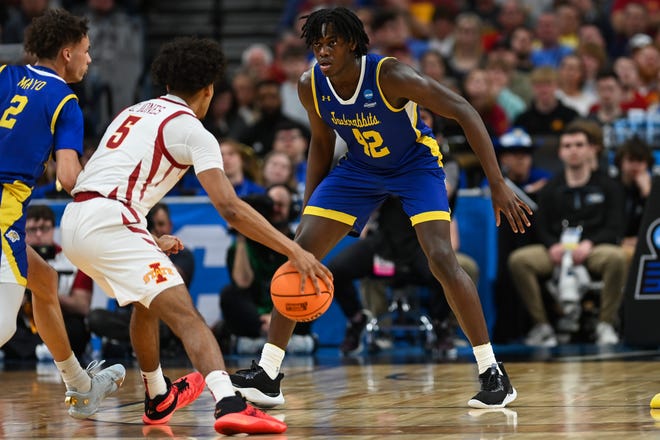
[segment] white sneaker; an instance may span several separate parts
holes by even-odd
[[[553,347],[557,345],[557,339],[553,328],[547,323],[540,323],[535,325],[529,332],[527,337],[524,341],[526,345],[544,347]]]
[[[97,411],[100,404],[103,399],[118,389],[123,383],[126,373],[125,368],[120,364],[116,364],[101,370],[101,367],[105,361],[100,361],[93,360],[85,370],[91,379],[91,387],[89,391],[85,393],[78,392],[74,389],[68,390],[65,395],[65,404],[69,407],[68,412],[70,416],[80,419],[84,419],[92,415]]]
[[[619,343],[619,337],[611,324],[602,321],[597,324],[596,331],[596,344],[600,346],[611,345],[615,345]]]
[[[259,353],[267,341],[264,337],[251,338],[251,337],[240,336],[236,338],[236,354],[255,354]]]
[[[54,359],[47,346],[43,343],[42,344],[38,344],[35,348],[35,355],[38,361],[53,361]]]
[[[316,343],[312,334],[304,335],[293,334],[290,339],[286,349],[287,352],[292,353],[305,354],[309,354],[313,353],[316,347]]]

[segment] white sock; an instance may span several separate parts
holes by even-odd
[[[258,365],[263,368],[271,379],[275,379],[279,373],[282,362],[285,355],[285,351],[273,344],[267,343],[263,347],[260,360]]]
[[[166,394],[168,390],[166,382],[162,372],[160,364],[157,369],[151,372],[147,372],[140,370],[147,394],[151,400],[157,396]]]
[[[85,393],[91,389],[91,379],[85,370],[83,370],[79,362],[73,353],[66,360],[59,362],[54,362],[60,373],[67,389]]]
[[[217,403],[225,397],[234,396],[235,394],[230,378],[227,372],[222,370],[216,370],[211,372],[206,376],[205,381],[207,386],[211,392],[216,402]]]
[[[490,368],[494,364],[498,365],[492,348],[491,343],[487,343],[477,346],[473,347],[473,352],[477,362],[479,374],[481,374]],[[499,372],[499,366],[498,369]]]

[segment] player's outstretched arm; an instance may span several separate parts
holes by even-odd
[[[307,276],[312,279],[316,292],[321,292],[317,277],[322,279],[328,285],[332,285],[332,274],[325,266],[318,261],[314,255],[306,251],[275,228],[261,215],[253,208],[237,196],[232,185],[222,170],[217,167],[201,172],[197,176],[202,186],[207,192],[211,201],[220,214],[232,227],[245,236],[266,246],[288,257],[301,274],[304,280]]]
[[[501,213],[507,219],[514,232],[522,232],[531,225],[527,216],[532,214],[531,209],[521,200],[514,193],[506,184],[500,170],[489,134],[478,112],[461,96],[428,77],[421,75],[409,66],[395,60],[386,60],[383,64],[379,79],[385,98],[396,108],[401,108],[410,100],[427,108],[438,115],[456,120],[461,125],[469,144],[479,159],[491,186],[493,206],[498,227]]]

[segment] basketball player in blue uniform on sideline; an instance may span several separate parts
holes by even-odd
[[[16,318],[22,302],[26,286],[31,289],[35,322],[40,335],[52,354],[67,389],[65,401],[70,415],[76,418],[87,418],[96,411],[102,399],[119,387],[125,376],[125,368],[119,364],[100,370],[100,362],[94,361],[84,371],[73,353],[67,335],[58,298],[58,274],[25,241],[25,211],[36,181],[44,172],[45,164],[51,155],[55,155],[58,179],[64,189],[70,192],[81,169],[79,157],[82,153],[83,127],[83,116],[75,95],[67,84],[82,81],[90,62],[87,20],[62,10],[49,10],[42,16],[35,19],[26,31],[25,50],[38,58],[35,65],[20,66],[0,65],[0,338],[0,347],[8,341],[16,330]]]
[[[458,264],[450,242],[450,216],[442,166],[442,155],[430,129],[419,118],[418,104],[439,115],[454,119],[461,125],[472,148],[479,158],[492,189],[492,202],[498,226],[503,213],[513,231],[522,233],[530,224],[527,216],[532,212],[506,185],[498,165],[492,144],[479,114],[463,98],[397,60],[367,53],[368,38],[358,17],[346,8],[320,9],[309,15],[303,27],[302,37],[314,53],[317,63],[301,77],[298,86],[299,97],[307,111],[312,131],[309,153],[305,205],[295,241],[321,259],[349,232],[361,230],[373,210],[390,194],[398,195],[428,259],[431,271],[443,286],[448,302],[472,345],[478,367],[481,389],[467,404],[476,408],[502,408],[515,399],[516,394],[502,365],[496,361],[490,342],[479,298],[474,284]],[[279,386],[283,376],[279,371],[286,346],[296,323],[273,310],[268,341],[263,349],[259,363],[232,376],[233,386],[254,403],[263,406],[274,406],[285,401]],[[335,130],[348,145],[348,152],[331,171],[335,142]]]

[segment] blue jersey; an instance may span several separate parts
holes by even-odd
[[[413,226],[422,222],[437,220],[449,221],[450,217],[441,152],[431,129],[422,122],[416,102],[410,101],[400,109],[395,108],[386,100],[380,89],[378,75],[385,57],[370,54],[362,58],[361,76],[354,94],[349,100],[343,100],[335,92],[330,82],[322,73],[318,65],[312,70],[312,87],[316,110],[320,117],[344,139],[348,146],[348,152],[319,184],[311,195],[303,214],[325,217],[350,225],[357,233],[363,228],[371,213],[391,194],[399,196],[404,210],[410,218]]]
[[[83,117],[76,96],[63,79],[50,69],[40,66],[18,66],[0,65],[0,183],[11,183],[19,181],[31,188],[44,171],[46,163],[53,152],[60,149],[73,149],[82,155],[83,131]]]
[[[316,111],[323,120],[341,136],[348,146],[347,159],[367,169],[378,170],[391,170],[412,165],[416,168],[436,168],[441,165],[442,155],[431,129],[421,120],[417,104],[411,101],[401,108],[394,108],[382,94],[379,82],[379,72],[385,58],[379,55],[369,54],[362,58],[361,75],[355,92],[351,98],[344,100],[336,94],[328,78],[324,76],[317,64],[312,71],[312,87]]]
[[[0,283],[12,283],[25,286],[27,282],[27,257],[25,239],[25,208],[29,202],[32,190],[38,178],[43,174],[46,163],[53,151],[61,149],[72,149],[81,154],[83,137],[83,117],[75,95],[62,78],[50,69],[39,66],[16,66],[0,65],[0,256]]]

